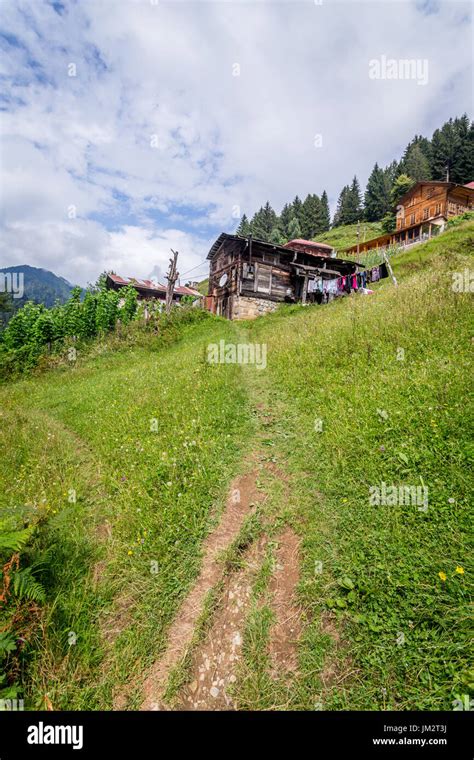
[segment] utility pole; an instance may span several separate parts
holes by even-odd
[[[178,252],[170,249],[174,257],[169,259],[170,265],[166,278],[168,281],[166,297],[166,313],[169,314],[171,309],[172,302],[175,284],[177,279],[179,278],[179,274],[176,269],[177,260]]]

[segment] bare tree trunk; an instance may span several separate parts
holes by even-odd
[[[169,314],[171,309],[175,284],[175,283],[179,276],[179,274],[176,269],[177,260],[178,256],[178,252],[171,250],[173,257],[170,261],[170,266],[166,278],[168,281],[166,297],[166,313]]]

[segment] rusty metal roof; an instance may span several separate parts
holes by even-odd
[[[290,248],[294,245],[301,245],[313,247],[318,248],[323,248],[329,251],[333,250],[333,246],[327,244],[309,240],[303,239],[294,239],[287,242],[283,247]]]
[[[160,295],[166,294],[167,286],[148,279],[143,279],[132,277],[124,278],[115,274],[109,273],[108,276],[112,281],[118,285],[126,286],[129,285],[142,290],[147,290],[151,292],[155,292]],[[174,293],[178,293],[180,295],[190,295],[198,297],[202,297],[202,294],[198,291],[192,288],[185,286],[178,286],[174,288]]]

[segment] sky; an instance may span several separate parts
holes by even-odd
[[[169,0],[1,0],[0,9],[1,152],[0,267],[27,264],[48,269],[76,284],[94,283],[101,272],[109,269],[123,276],[164,278],[171,248],[179,251],[178,266],[182,282],[207,276],[206,254],[219,233],[234,231],[243,212],[250,216],[268,199],[277,212],[297,195],[327,191],[333,211],[341,188],[356,174],[363,188],[376,160],[382,166],[399,157],[414,134],[429,136],[449,118],[472,112],[472,4],[455,0],[338,1],[222,0],[218,2]],[[414,60],[414,69],[399,63]]]

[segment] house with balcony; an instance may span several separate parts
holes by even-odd
[[[343,251],[347,255],[361,254],[375,248],[384,248],[391,245],[406,246],[429,238],[443,231],[447,221],[452,217],[474,210],[474,182],[463,185],[451,182],[435,181],[420,181],[413,186],[400,200],[397,207],[396,224],[396,230],[350,247]]]

